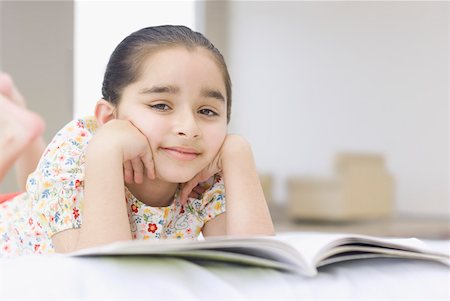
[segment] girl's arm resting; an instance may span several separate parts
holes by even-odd
[[[236,135],[229,135],[225,141],[223,146],[221,162],[225,186],[226,196],[226,215],[222,214],[205,224],[204,231],[206,236],[210,233],[224,234],[221,229],[226,225],[226,235],[274,235],[274,229],[269,211],[259,179],[251,148],[247,141],[241,137]]]
[[[80,231],[80,229],[68,229],[57,233],[52,236],[52,241],[56,252],[59,253],[68,253],[73,251],[77,249],[78,248],[76,248]]]
[[[85,186],[82,217],[82,227],[79,229],[71,229],[55,234],[52,239],[56,252],[70,252],[88,247],[92,247],[121,240],[131,240],[131,235],[130,226],[127,213],[124,188],[122,152],[117,146],[111,145],[108,140],[102,139],[100,137],[92,139],[86,153],[85,172]]]
[[[224,236],[227,234],[226,229],[227,229],[226,224],[226,212],[223,213],[218,215],[212,219],[210,220],[203,226],[202,233],[204,237],[213,236]]]

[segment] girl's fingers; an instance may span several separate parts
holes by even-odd
[[[205,192],[207,188],[199,184],[197,185],[193,188],[193,192],[194,192],[200,195],[204,193]]]
[[[141,159],[147,172],[147,177],[150,179],[155,179],[155,170],[154,163],[152,158],[151,153],[146,153]]]
[[[184,184],[181,190],[180,197],[180,201],[182,205],[186,204],[190,193],[192,189],[190,184],[188,182]]]
[[[124,175],[124,179],[127,184],[132,184],[133,182],[133,170],[132,165],[130,161],[126,161],[123,163]]]
[[[187,201],[188,197],[192,197],[197,198],[204,193],[207,189],[207,188],[200,185],[198,184],[204,182],[209,179],[209,178],[215,174],[215,171],[207,169],[204,169],[194,177],[194,178],[187,182],[183,184],[180,195],[180,202],[184,205]]]
[[[200,184],[205,181],[202,181],[199,183],[193,188],[188,197],[190,198],[194,198],[199,199],[204,193],[208,188],[208,187]]]
[[[186,204],[188,198],[195,186],[196,187],[198,185],[200,176],[199,174],[192,179],[184,184],[181,191],[181,195],[180,200],[182,204]]]
[[[133,169],[134,177],[134,182],[140,184],[143,182],[144,167],[143,163],[139,157],[138,157],[131,159],[131,164]]]
[[[200,199],[198,198],[200,198],[200,194],[195,193],[197,192],[192,191],[189,195],[188,198]]]

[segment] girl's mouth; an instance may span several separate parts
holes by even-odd
[[[165,148],[162,148],[169,156],[175,159],[182,161],[190,161],[195,159],[199,154],[195,149],[180,147],[169,147]]]

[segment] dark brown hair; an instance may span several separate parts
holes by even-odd
[[[200,33],[193,31],[189,28],[184,26],[164,25],[144,28],[133,33],[126,37],[114,50],[107,65],[102,87],[102,94],[104,99],[116,106],[118,105],[124,88],[139,79],[142,65],[144,61],[151,53],[164,48],[180,46],[187,48],[189,50],[201,47],[210,51],[221,70],[226,88],[227,116],[227,123],[230,119],[232,98],[231,93],[231,81],[225,61],[222,55],[216,47],[206,38]]]

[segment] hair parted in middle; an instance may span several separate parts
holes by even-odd
[[[201,33],[196,32],[185,26],[173,25],[163,25],[143,28],[131,34],[121,41],[112,53],[106,68],[102,88],[102,95],[105,100],[116,106],[119,104],[122,94],[124,88],[139,79],[143,63],[146,58],[153,53],[165,48],[176,47],[184,47],[189,50],[195,50],[195,48],[200,47],[210,51],[219,67],[222,74],[226,89],[227,117],[229,123],[231,112],[232,94],[231,81],[227,66],[223,57],[219,50],[205,37]]]

